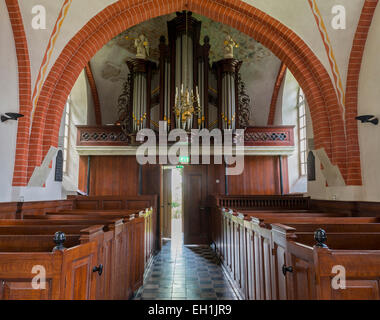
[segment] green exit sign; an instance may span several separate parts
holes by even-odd
[[[185,168],[183,167],[185,166],[179,165],[177,166],[176,167],[176,168],[181,169]]]
[[[186,163],[184,164],[190,163],[190,157],[188,156],[180,156],[179,159],[179,163]]]

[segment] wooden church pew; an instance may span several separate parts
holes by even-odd
[[[297,249],[302,251],[302,246],[313,243],[314,231],[324,222],[329,231],[329,244],[333,243],[336,249],[348,248],[355,249],[358,242],[367,250],[377,247],[370,244],[379,242],[379,227],[370,223],[379,220],[372,218],[330,217],[307,216],[289,217],[268,214],[270,221],[266,218],[256,219],[242,215],[224,214],[218,218],[213,218],[221,223],[215,230],[217,251],[230,273],[233,280],[244,296],[250,299],[278,299],[291,298],[286,295],[287,290],[281,270],[287,255],[286,250],[280,244],[289,241],[293,244],[297,241],[302,241],[306,244],[300,245]],[[282,226],[292,232],[278,232],[277,227],[271,228],[269,222],[275,222],[282,223],[289,220],[297,223],[297,219],[301,219],[299,231],[295,232],[294,227]],[[252,228],[252,220],[256,220],[256,226]],[[347,236],[353,240],[347,241]],[[357,226],[358,221],[362,226]],[[278,237],[280,233],[282,237]]]
[[[78,218],[74,216],[84,215],[93,217],[97,216],[114,218],[121,216],[128,219],[132,215],[138,214],[143,215],[145,220],[144,231],[145,238],[144,241],[144,265],[147,265],[154,255],[155,247],[154,240],[155,242],[154,233],[153,208],[148,208],[142,211],[127,209],[98,210],[91,209],[89,210],[84,209],[66,210],[58,211],[60,212],[47,213],[47,217],[54,216],[62,218],[64,214],[67,218],[74,219]],[[35,216],[30,216],[26,215],[25,218],[34,219],[38,218]],[[46,218],[49,219],[55,219],[53,218]]]
[[[36,218],[37,219],[0,219],[0,226],[12,226],[45,225],[58,225],[62,224],[67,225],[89,225],[89,223],[93,225],[106,224],[110,223],[123,222],[122,218],[111,219],[105,218],[107,219],[91,219],[91,221],[87,218],[83,220],[78,219],[74,220],[61,219],[59,220],[48,220],[44,218],[40,219]]]
[[[114,270],[112,270],[114,281],[113,287],[118,288],[119,292],[114,293],[112,297],[115,299],[126,299],[130,297],[132,293],[142,281],[139,273],[144,266],[140,262],[138,265],[138,271],[129,272],[128,268],[135,264],[128,262],[126,255],[120,253],[124,253],[127,251],[126,242],[127,240],[132,241],[133,238],[129,235],[122,234],[122,232],[126,233],[130,230],[133,231],[132,228],[125,229],[123,228],[116,232],[115,241],[116,242],[113,246],[115,251],[112,256],[115,258],[114,266]],[[18,220],[23,222],[30,221],[51,221],[52,216],[54,216],[54,222],[64,223],[68,218],[70,223],[76,223],[76,219],[86,224],[93,223],[92,216],[86,215],[83,216],[75,215],[75,220],[72,220],[72,217],[68,215],[61,216],[57,215],[51,215],[47,214],[43,216],[30,216],[32,220]],[[108,215],[94,217],[97,219],[102,219],[104,220],[95,220],[98,222],[112,222],[104,219],[111,219]],[[129,283],[133,281],[126,278],[130,273],[134,277],[138,277],[136,281],[132,283]],[[99,250],[106,250],[102,247],[99,247]],[[129,254],[132,259],[135,255]],[[109,272],[110,268],[105,269]],[[124,287],[121,283],[125,283]],[[40,219],[34,219],[38,217]]]
[[[64,225],[69,221],[63,220],[59,220],[59,225],[43,225],[37,224],[33,225],[29,224],[25,226],[8,226],[0,225],[0,242],[13,242],[12,248],[6,248],[13,251],[16,245],[25,250],[26,249],[31,250],[30,245],[23,242],[25,238],[30,239],[39,239],[44,235],[48,235],[52,236],[55,232],[60,231],[64,232],[68,241],[74,240],[81,243],[85,243],[93,241],[97,242],[97,258],[98,256],[97,266],[103,265],[103,272],[97,283],[96,299],[111,299],[114,295],[112,292],[111,278],[114,273],[113,266],[119,262],[113,251],[115,246],[115,238],[122,229],[122,221],[111,222],[103,221],[96,221],[98,222],[107,223],[106,228],[96,226],[96,223],[90,220],[82,221],[83,225]],[[23,237],[17,237],[14,235],[26,235]],[[37,223],[35,219],[28,222]],[[18,222],[26,222],[24,219]],[[6,250],[0,246],[0,250]]]
[[[124,222],[123,234],[120,236],[116,246],[116,256],[120,258],[123,262],[116,263],[115,278],[116,283],[124,283],[126,286],[118,286],[122,291],[124,287],[127,293],[121,291],[118,295],[118,299],[125,299],[125,296],[131,297],[133,292],[137,290],[142,285],[145,266],[146,255],[145,250],[145,223],[145,211],[140,212],[136,210],[124,210],[120,213],[114,212],[109,212],[102,210],[98,213],[94,210],[83,210],[72,214],[68,211],[53,213],[47,213],[43,216],[26,216],[23,218],[37,219],[58,220],[65,219],[76,220],[91,219],[95,218],[112,219],[122,217]],[[142,214],[142,217],[136,217],[136,212]],[[126,264],[126,268],[122,267]]]
[[[80,296],[81,288],[87,288],[86,284],[71,289],[79,292],[70,296],[66,294],[67,299],[128,299],[142,284],[145,266],[153,255],[156,248],[156,220],[157,196],[146,196],[142,197],[80,197],[74,197],[66,201],[47,203],[24,203],[17,207],[17,213],[2,216],[0,220],[0,244],[3,239],[3,250],[11,250],[19,252],[1,253],[17,257],[21,254],[49,254],[53,246],[52,235],[58,228],[66,233],[66,248],[85,246],[89,243],[95,244],[96,257],[94,266],[103,262],[103,273],[95,284],[95,290],[92,296]],[[14,290],[12,294],[1,286],[0,295],[5,291],[7,299],[21,299],[38,298],[42,295],[31,291],[30,284],[27,291],[18,291],[17,297]],[[104,225],[99,232],[94,233],[87,229],[96,228],[98,225]],[[52,295],[43,293],[44,298],[52,299]],[[62,297],[55,294],[54,299],[59,299]],[[107,285],[106,278],[111,278]],[[30,283],[23,282],[24,287]],[[95,235],[99,238],[96,242]],[[96,212],[90,212],[97,208]],[[33,294],[27,296],[28,292]],[[109,276],[105,276],[108,271]],[[28,252],[33,250],[37,252]]]
[[[87,243],[80,244],[78,237],[72,237],[68,236],[69,240],[64,243],[67,249],[52,252],[54,244],[52,235],[20,235],[12,236],[6,235],[8,240],[4,241],[0,241],[0,300],[40,300],[49,299],[87,300],[96,298],[96,284],[99,278],[92,271],[93,266],[97,264],[97,250],[95,241],[91,241]],[[46,287],[39,290],[33,288],[32,280],[39,271],[32,269],[37,266],[43,269],[47,280],[40,283]],[[77,261],[81,261],[81,265],[77,265]],[[32,241],[30,237],[38,238]],[[77,281],[74,286],[74,276]],[[34,244],[30,245],[31,240]]]

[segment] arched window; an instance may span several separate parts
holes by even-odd
[[[67,174],[68,164],[68,158],[70,131],[70,120],[71,116],[70,109],[70,97],[69,97],[66,103],[64,117],[65,117],[64,122],[64,132],[63,151],[63,172]]]
[[[300,176],[305,176],[307,173],[307,147],[306,124],[306,110],[305,97],[303,92],[301,88],[299,88],[297,98],[298,120],[298,125],[299,147],[299,154],[300,172]]]

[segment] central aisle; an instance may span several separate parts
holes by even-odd
[[[236,296],[230,284],[224,275],[211,248],[203,246],[184,246],[181,240],[177,239],[173,239],[173,241],[167,241],[163,244],[161,252],[156,256],[144,282],[144,284],[137,293],[135,300],[237,300]]]

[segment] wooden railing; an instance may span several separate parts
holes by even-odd
[[[243,208],[252,209],[256,208],[258,209],[262,208],[271,209],[279,209],[286,210],[295,209],[299,210],[304,209],[309,209],[310,205],[310,197],[304,197],[301,195],[297,196],[293,195],[278,196],[272,195],[268,196],[262,195],[257,195],[247,196],[237,195],[235,196],[214,196],[213,205],[222,208],[231,208],[236,209]]]
[[[78,126],[77,142],[77,146],[120,146],[135,145],[136,143],[134,136],[128,136],[123,133],[120,126]],[[273,126],[269,127],[249,127],[245,129],[244,138],[244,144],[247,146],[280,146],[289,147],[294,146],[294,126]],[[189,141],[191,141],[191,135],[189,135]]]
[[[129,137],[124,134],[120,126],[77,126],[78,131],[77,136],[77,146],[122,146],[129,145],[130,141]]]
[[[245,135],[244,140],[246,146],[294,146],[294,126],[272,126],[268,127],[248,127],[245,131]]]

